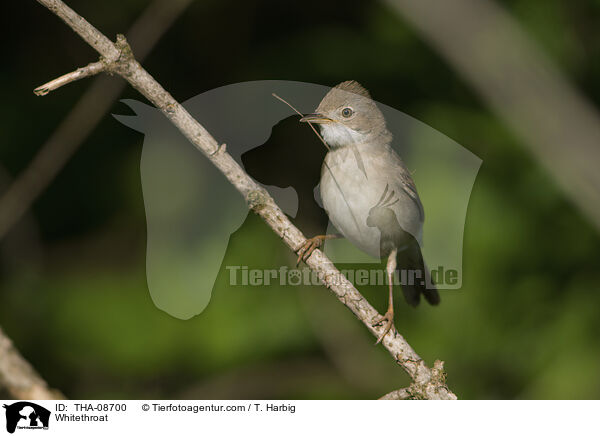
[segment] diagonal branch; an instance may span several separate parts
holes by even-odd
[[[289,247],[294,251],[298,250],[307,239],[289,220],[265,189],[256,183],[210,134],[207,130],[192,117],[135,59],[123,35],[118,35],[116,43],[112,42],[88,22],[59,0],[36,0],[58,16],[99,53],[106,61],[110,72],[120,75],[149,100],[217,167],[246,200],[251,210],[261,217],[282,240]],[[315,250],[307,262],[308,266],[317,273],[324,285],[332,291],[340,301],[350,309],[376,337],[382,332],[383,327],[373,325],[374,321],[380,317],[378,313],[320,250]],[[392,330],[382,341],[383,345],[422,391],[422,397],[429,399],[456,399],[455,395],[449,390],[443,381],[443,377],[435,377],[435,371],[429,368],[403,337]]]
[[[58,400],[66,398],[60,392],[49,388],[47,384],[39,375],[31,365],[26,361],[15,347],[10,339],[6,336],[0,327],[0,385],[6,388],[12,397],[23,400],[27,399],[44,400]]]

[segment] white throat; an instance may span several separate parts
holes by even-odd
[[[327,144],[334,148],[360,143],[364,142],[365,135],[347,127],[340,123],[334,122],[323,124],[319,125],[323,138]]]

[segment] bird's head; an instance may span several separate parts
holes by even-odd
[[[355,81],[347,81],[339,84],[327,93],[317,108],[315,113],[306,115],[299,121],[319,124],[323,138],[332,148],[336,148],[375,141],[388,144],[391,140],[391,134],[387,129],[383,115],[365,88]]]

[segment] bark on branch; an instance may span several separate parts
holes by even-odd
[[[11,340],[6,336],[0,327],[0,385],[6,388],[13,398],[24,400],[30,399],[37,400],[58,400],[66,398],[60,392],[49,388],[45,381],[41,378],[32,366],[25,360],[14,346]]]
[[[115,44],[60,0],[36,0],[58,16],[99,53],[106,62],[107,70],[121,76],[150,101],[217,167],[246,200],[250,209],[260,216],[283,241],[290,248],[295,252],[300,248],[306,239],[299,229],[295,227],[264,188],[257,184],[211,135],[136,61],[126,40],[122,35],[118,35]],[[317,273],[326,287],[357,316],[376,338],[381,332],[382,326],[373,326],[373,322],[380,317],[378,313],[320,250],[315,250],[307,262],[308,266]],[[414,381],[413,386],[417,386],[424,399],[456,399],[455,395],[447,388],[443,377],[436,376],[436,369],[430,369],[409,344],[399,333],[392,331],[384,339],[382,343],[396,361]]]
[[[432,376],[429,382],[423,384],[416,382],[406,388],[402,388],[391,392],[378,399],[381,400],[410,400],[429,399],[436,394],[439,385],[445,386],[445,379],[446,375],[443,368],[443,361],[436,360],[432,369]]]
[[[43,85],[33,90],[36,95],[41,96],[45,95],[54,90],[71,82],[95,75],[105,70],[105,64],[101,61],[91,63],[84,67],[79,68],[72,72],[66,74]]]
[[[380,400],[407,400],[412,399],[411,393],[410,392],[410,388],[404,388],[397,390],[389,393],[378,399]]]

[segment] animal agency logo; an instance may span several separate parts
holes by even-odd
[[[43,407],[31,402],[22,401],[8,405],[4,405],[6,418],[6,429],[10,434],[14,433],[16,429],[22,430],[35,429],[48,429],[51,412]]]
[[[146,273],[149,291],[156,306],[177,318],[188,319],[202,312],[209,303],[218,273],[227,274],[224,262],[231,235],[242,226],[250,212],[243,199],[222,173],[173,126],[159,110],[137,101],[123,100],[136,115],[114,115],[117,120],[145,135],[141,159],[141,178],[147,225]],[[298,220],[316,216],[325,203],[320,199],[319,173],[326,150],[306,124],[299,122],[300,117],[287,106],[273,97],[273,92],[287,100],[303,113],[311,113],[331,88],[315,84],[286,81],[256,81],[229,85],[208,91],[185,102],[184,106],[214,137],[249,174],[267,190],[286,214]],[[377,103],[393,140],[391,146],[402,159],[415,184],[424,209],[423,238],[416,234],[424,259],[439,289],[460,289],[462,285],[462,252],[464,228],[468,203],[481,160],[467,149],[431,127],[394,108]],[[324,243],[325,254],[336,264],[373,264],[381,261],[344,239]],[[377,240],[382,232],[369,208],[347,214],[362,222],[361,231],[378,248]],[[381,202],[402,219],[402,191],[392,184]],[[373,184],[369,197],[375,206],[387,184]],[[339,232],[331,222],[320,233],[332,235]],[[377,180],[377,172],[367,173],[368,180]],[[363,162],[356,153],[348,158]]]

